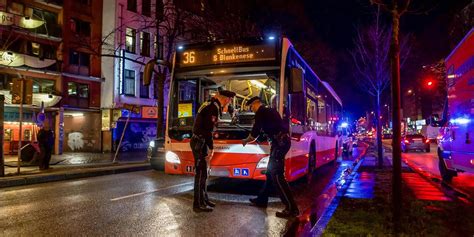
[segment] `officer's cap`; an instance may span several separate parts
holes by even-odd
[[[260,97],[256,96],[254,97],[253,97],[249,100],[246,102],[246,106],[247,106],[251,105],[254,101],[259,100],[260,101],[261,100]]]
[[[220,93],[219,94],[223,96],[231,98],[235,96],[237,94],[231,91],[226,90],[222,90],[218,92]]]

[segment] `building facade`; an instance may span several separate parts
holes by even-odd
[[[103,39],[105,43],[102,48],[102,75],[105,79],[101,91],[102,124],[103,150],[108,151],[115,150],[123,134],[123,140],[120,147],[120,151],[145,151],[150,140],[156,138],[156,120],[157,116],[156,109],[156,92],[152,82],[150,87],[143,86],[143,77],[144,65],[152,59],[163,57],[163,39],[157,34],[158,30],[156,23],[156,5],[162,12],[162,2],[147,0],[104,0],[103,19]],[[137,110],[131,114],[130,108]]]
[[[37,132],[42,123],[49,123],[55,132],[55,153],[60,154],[64,152],[96,152],[101,150],[100,143],[100,87],[102,82],[101,75],[100,52],[102,13],[102,1],[96,0],[65,1],[61,0],[0,0],[0,13],[3,19],[0,25],[1,42],[3,46],[0,50],[1,57],[0,66],[0,93],[5,95],[5,136],[4,149],[5,153],[16,153],[20,133],[18,120],[19,116],[19,106],[12,103],[12,97],[10,92],[16,78],[21,78],[30,81],[32,93],[32,104],[24,105],[22,137],[23,144],[35,141]]]

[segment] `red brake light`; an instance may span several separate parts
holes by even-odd
[[[300,122],[299,120],[295,118],[291,118],[291,122],[292,124],[296,124],[300,125],[301,124],[301,120]]]
[[[425,143],[430,143],[430,139],[426,139]]]
[[[410,143],[409,140],[405,139],[404,142],[408,144]]]

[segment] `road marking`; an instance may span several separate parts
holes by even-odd
[[[125,196],[114,198],[109,200],[112,201],[116,201],[129,198],[135,197],[152,193],[161,191],[175,188],[183,186],[188,186],[186,185],[194,184],[194,182],[186,182],[188,183],[179,184],[167,187],[165,187],[153,190],[150,191],[137,193]]]

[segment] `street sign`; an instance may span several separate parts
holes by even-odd
[[[140,107],[140,106],[128,104],[123,104],[123,108],[129,111],[134,113],[139,114],[141,110]]]
[[[242,176],[249,176],[249,169],[247,168],[243,168],[242,171]]]

